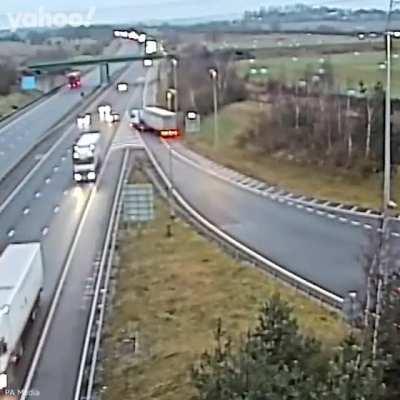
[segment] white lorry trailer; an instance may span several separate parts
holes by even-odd
[[[8,245],[0,257],[0,360],[0,376],[5,374],[10,364],[17,362],[23,353],[23,335],[30,322],[34,320],[36,316],[43,284],[43,263],[40,243],[23,243],[21,244],[12,244]]]
[[[171,138],[181,136],[178,128],[177,113],[167,110],[163,108],[153,106],[149,106],[144,108],[141,112],[141,123],[138,127],[142,130],[147,130],[155,132],[164,138]]]
[[[96,180],[101,159],[101,148],[100,143],[101,135],[99,131],[94,131],[82,134],[73,146],[72,156],[73,162],[73,177],[76,182],[93,182]]]

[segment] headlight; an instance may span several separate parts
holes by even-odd
[[[88,175],[88,179],[91,180],[95,180],[96,178],[96,173],[94,172],[89,172]]]
[[[77,173],[75,174],[74,175],[74,180],[78,182],[82,180],[82,175],[78,173]]]

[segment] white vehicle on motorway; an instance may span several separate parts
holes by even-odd
[[[96,181],[98,170],[100,165],[101,153],[100,143],[101,135],[99,131],[92,132],[83,133],[75,143],[73,146],[72,156],[73,162],[73,177],[76,182],[92,182]]]
[[[0,376],[6,373],[10,363],[15,363],[22,357],[24,348],[23,341],[24,333],[30,322],[36,318],[37,310],[43,285],[43,263],[40,243],[9,244],[0,257],[0,269],[1,273],[0,286]]]
[[[117,88],[118,92],[128,92],[128,84],[123,82],[121,82],[117,84]]]
[[[163,108],[152,106],[148,106],[143,109],[141,113],[141,124],[145,127],[141,130],[147,130],[152,131],[164,138],[171,138],[181,136],[178,128],[177,115],[175,112],[170,111]]]
[[[137,109],[131,109],[129,114],[130,120],[130,125],[136,128],[137,130],[141,122],[141,111],[143,110]]]

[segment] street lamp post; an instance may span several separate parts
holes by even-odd
[[[172,99],[176,100],[177,93],[176,89],[168,89],[166,94],[167,100],[167,108],[172,111],[173,109]]]
[[[299,87],[303,88],[306,87],[307,83],[305,80],[299,80],[301,81],[297,81],[295,86],[296,102],[296,123],[295,121],[296,130],[300,129],[299,128],[300,112],[299,96],[298,98]]]
[[[383,202],[384,200],[383,208],[385,216],[388,214],[388,207],[390,203],[391,192],[390,194],[391,186],[390,182],[391,176],[391,130],[391,48],[392,42],[391,37],[391,33],[387,31],[386,36],[386,85],[385,108],[385,142],[384,149],[385,147],[384,156],[384,185]]]
[[[356,91],[352,89],[348,89],[350,90],[347,90],[347,113],[346,111],[347,117],[346,123],[347,135],[348,156],[349,163],[350,162],[352,154],[353,142],[352,136],[350,128],[349,120],[351,116],[351,97],[355,95]]]
[[[209,71],[213,84],[213,94],[214,116],[214,148],[217,149],[219,144],[219,136],[218,115],[218,73],[216,69],[210,69],[210,71]]]
[[[378,347],[378,340],[380,325],[380,321],[383,304],[383,296],[384,288],[387,283],[388,277],[387,265],[388,249],[388,241],[390,233],[388,227],[390,216],[389,210],[391,203],[391,114],[391,58],[392,36],[399,38],[400,36],[399,32],[393,32],[387,31],[385,34],[386,60],[386,82],[385,105],[385,129],[384,152],[384,173],[383,202],[382,235],[380,254],[379,275],[376,298],[376,306],[374,322],[374,328],[372,342],[372,354],[375,359]]]
[[[167,98],[167,107],[170,111],[172,108],[172,94],[169,89],[166,94]]]
[[[173,72],[173,86],[176,92],[175,91],[174,102],[174,109],[176,113],[178,110],[178,87],[178,76],[177,74],[178,60],[174,58],[172,58],[171,61]]]

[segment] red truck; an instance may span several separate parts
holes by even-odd
[[[73,71],[68,73],[67,72],[67,76],[68,84],[70,89],[80,88],[81,86],[81,75],[80,71]]]

